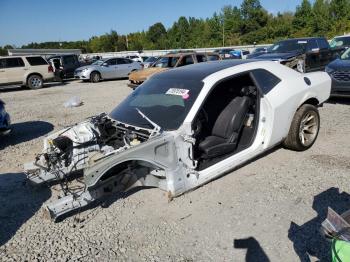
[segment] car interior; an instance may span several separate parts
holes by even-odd
[[[229,78],[217,84],[208,96],[198,113],[193,123],[192,127],[196,141],[193,152],[194,154],[194,160],[198,161],[197,169],[202,170],[220,161],[249,147],[253,143],[258,124],[259,112],[259,93],[249,73],[245,73],[234,77]]]

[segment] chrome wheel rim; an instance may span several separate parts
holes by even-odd
[[[36,77],[35,77],[31,79],[31,85],[36,88],[40,87],[42,83],[41,79]]]
[[[94,74],[93,76],[93,80],[94,82],[98,82],[99,80],[99,75],[98,74]]]
[[[317,135],[319,122],[318,124],[318,117],[316,113],[312,111],[305,114],[301,121],[299,131],[299,138],[302,145],[307,146],[311,145],[314,141]]]

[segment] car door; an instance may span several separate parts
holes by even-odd
[[[306,58],[305,65],[306,71],[317,71],[320,67],[320,49],[317,43],[316,39],[311,39],[307,41],[306,50]]]
[[[132,70],[132,64],[134,61],[124,58],[117,58],[117,74],[119,78],[128,77],[128,75]]]
[[[320,49],[320,55],[319,53],[320,59],[320,68],[323,69],[324,69],[326,65],[330,62],[331,62],[333,55],[331,51],[328,43],[326,39],[325,39],[319,38],[321,39],[317,39],[318,45]]]
[[[67,78],[72,78],[74,77],[74,73],[75,69],[79,67],[79,63],[76,56],[74,55],[69,55],[67,56],[63,56],[62,60],[63,62],[63,66],[66,79]]]
[[[18,83],[23,82],[25,73],[28,69],[23,60],[21,57],[17,57],[12,58],[6,58],[6,67],[5,72],[7,79],[8,83]]]
[[[0,59],[0,84],[4,84],[8,83],[8,80],[7,79],[5,66],[6,60],[4,59]]]
[[[109,79],[116,78],[118,77],[117,72],[117,60],[116,58],[112,58],[112,59],[107,60],[102,64],[101,69],[102,78],[105,79]]]

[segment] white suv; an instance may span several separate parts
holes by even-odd
[[[28,87],[32,89],[37,89],[43,87],[43,82],[54,78],[53,68],[48,63],[45,59],[40,56],[11,56],[7,57],[0,57],[0,85],[19,84]]]

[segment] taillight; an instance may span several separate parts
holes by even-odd
[[[48,67],[48,71],[49,73],[53,72],[53,68],[50,64]]]

